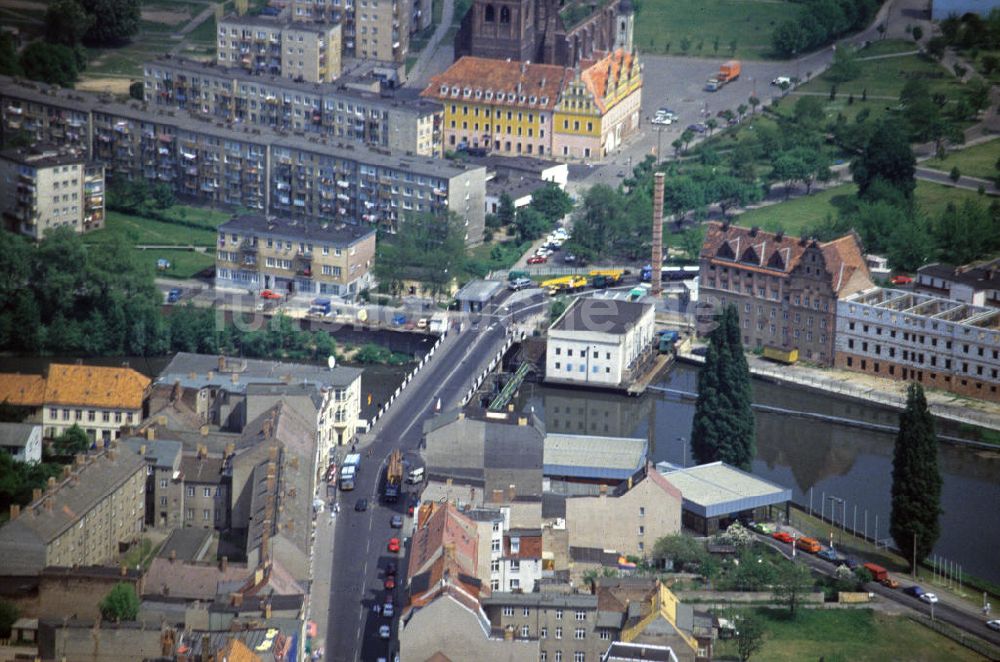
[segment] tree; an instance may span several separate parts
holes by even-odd
[[[21,67],[16,48],[14,36],[9,32],[4,31],[0,36],[0,75],[15,76],[22,75]]]
[[[858,77],[861,70],[856,53],[853,48],[844,46],[837,49],[834,53],[834,59],[826,75],[829,80],[838,83],[845,83]]]
[[[76,424],[74,424],[54,440],[54,448],[57,454],[66,456],[86,452],[90,445],[91,441],[86,432]]]
[[[140,604],[132,583],[118,582],[99,604],[102,616],[105,620],[111,620],[116,622],[137,620]]]
[[[965,99],[975,112],[979,112],[989,107],[991,89],[989,84],[979,78],[975,78],[968,81],[965,85],[964,93]]]
[[[557,222],[573,210],[573,202],[571,197],[557,185],[552,182],[547,185],[535,191],[532,195],[531,207],[541,213],[545,220],[551,224]]]
[[[937,461],[937,441],[933,418],[928,409],[922,386],[918,383],[911,383],[908,388],[906,409],[900,414],[899,428],[894,447],[891,498],[890,532],[902,556],[909,562],[919,564],[932,550],[940,535],[940,499],[942,482]]]
[[[560,317],[564,313],[568,306],[568,305],[564,297],[560,297],[554,300],[553,300],[550,306],[550,320],[554,321]]]
[[[545,217],[538,210],[531,206],[525,206],[517,211],[514,224],[516,229],[518,240],[522,242],[532,241],[542,236],[550,226]]]
[[[923,35],[923,30],[921,26],[917,25],[912,28],[911,35],[914,41],[918,42],[922,39]]]
[[[876,126],[861,154],[852,161],[851,166],[854,181],[858,186],[858,196],[864,199],[875,181],[881,180],[902,194],[909,201],[915,188],[915,159],[909,141],[897,122],[890,120],[882,120]]]
[[[682,534],[670,534],[657,539],[652,550],[652,559],[660,563],[670,561],[673,565],[674,571],[678,572],[687,565],[700,564],[708,555],[707,551],[702,543],[690,536]]]
[[[797,608],[801,605],[804,595],[810,592],[815,584],[808,567],[795,563],[782,564],[772,590],[775,601],[788,606],[791,617],[795,617]]]
[[[679,234],[678,246],[689,260],[697,260],[704,242],[704,226],[697,224]]]
[[[753,113],[756,113],[756,109],[759,104],[760,106],[760,99],[755,96],[749,96],[748,101],[752,109]]]
[[[20,57],[20,64],[25,76],[33,80],[37,80],[50,84],[68,87],[77,79],[78,73],[76,58],[72,49],[62,44],[50,44],[43,41],[34,41],[23,50]]]
[[[9,639],[11,636],[11,630],[14,623],[16,622],[20,615],[18,607],[12,602],[0,598],[0,638]]]
[[[695,133],[690,129],[686,129],[681,133],[680,139],[684,146],[684,151],[686,152],[690,143],[695,137]]]
[[[714,118],[709,118],[705,123],[708,130],[709,137],[714,131],[718,126],[718,121]]]
[[[958,166],[953,166],[949,174],[949,178],[953,183],[957,183],[961,177],[961,172]]]
[[[805,49],[808,45],[809,38],[798,21],[792,20],[786,20],[777,27],[772,35],[772,45],[776,52],[785,59],[793,57]]]
[[[152,195],[154,206],[158,209],[165,209],[174,205],[176,201],[172,187],[165,183],[158,183],[152,187]]]
[[[506,226],[512,224],[515,219],[515,209],[513,200],[508,193],[503,192],[500,197],[496,215],[501,225]]]
[[[50,43],[67,45],[72,48],[81,43],[85,34],[93,25],[94,17],[87,14],[83,7],[75,0],[59,0],[49,5],[44,18],[46,40]]]
[[[118,45],[126,41],[138,31],[140,19],[140,0],[82,0],[83,9],[93,17],[93,23],[84,38],[89,44],[110,46]]]
[[[129,97],[141,101],[144,99],[144,85],[142,81],[137,81],[129,84]]]
[[[741,662],[748,662],[752,656],[763,648],[765,631],[762,623],[757,616],[748,611],[743,613],[737,622],[736,646],[738,655]]]
[[[691,445],[694,456],[699,464],[721,461],[748,471],[755,455],[755,426],[748,366],[742,347],[738,312],[730,303],[717,318],[717,324],[709,336],[709,345],[704,364],[698,374],[698,395],[691,433]]]

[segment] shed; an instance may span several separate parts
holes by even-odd
[[[462,312],[482,312],[499,292],[503,289],[504,285],[501,281],[483,280],[472,280],[460,289],[456,295],[456,299]]]
[[[626,480],[645,465],[648,448],[647,439],[557,434],[547,434],[544,441],[543,472],[546,477],[616,484]]]
[[[763,479],[721,462],[710,463],[688,468],[677,468],[670,464],[661,462],[656,467],[682,493],[682,526],[708,536],[717,531],[730,521],[738,518],[757,519],[771,519],[776,509],[783,510],[787,518],[792,493],[790,489]]]

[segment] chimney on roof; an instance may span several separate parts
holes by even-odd
[[[171,550],[169,554],[169,561],[172,565],[176,560],[176,550],[172,549]]]
[[[728,219],[724,219],[722,222],[721,228],[724,232],[729,230],[730,228],[730,222]]]
[[[238,592],[232,594],[231,598],[231,602],[233,607],[239,608],[242,606],[243,594]]]
[[[777,230],[774,237],[775,241],[779,242],[783,241],[784,237],[784,232],[782,229],[778,229],[780,230]]]
[[[228,556],[224,555],[221,558],[219,565],[219,570],[222,572],[226,572],[228,569]]]
[[[9,520],[12,521],[16,520],[20,514],[20,505],[16,504],[12,504],[10,507],[10,513]]]
[[[517,422],[518,426],[526,426],[528,421],[527,417],[518,417]]]
[[[238,373],[234,372],[231,375],[231,383],[236,385],[239,381]]]
[[[602,483],[599,487],[599,494],[603,497],[607,496],[607,485]]]
[[[120,572],[120,576],[122,577],[126,577],[128,572],[127,567],[124,563],[122,563],[119,570]]]
[[[50,497],[45,499],[44,500],[44,506],[45,510],[51,512],[52,510],[52,498]]]
[[[200,435],[204,437],[208,435],[209,429],[208,425],[201,425],[199,429]]]
[[[147,441],[153,441],[155,436],[155,432],[153,427],[147,427],[145,431],[146,433],[146,437]]]
[[[516,484],[509,484],[506,492],[508,501],[513,501],[516,496]]]
[[[213,370],[209,370],[207,373],[207,378],[208,380],[212,380],[214,377],[215,373]]]
[[[157,424],[161,426],[166,426],[167,424],[167,416],[165,415],[161,415],[157,417]]]
[[[175,402],[180,399],[182,391],[180,380],[175,380],[171,391],[170,398],[170,402]]]
[[[62,474],[62,478],[64,478],[64,479],[69,477],[71,473],[71,468],[68,464],[63,466]]]
[[[264,576],[264,571],[262,567],[258,566],[254,572],[254,579],[253,586],[259,586],[263,582]]]
[[[224,356],[220,355],[218,358],[218,370],[220,373],[225,371],[225,367],[226,361]]]
[[[140,446],[140,455],[145,456],[147,451],[147,446],[144,444]]]
[[[85,462],[86,458],[84,454],[76,454],[74,457],[74,464],[77,466],[82,466]]]
[[[215,662],[215,657],[211,645],[211,637],[208,633],[202,635],[202,646],[201,659],[205,662]]]
[[[56,481],[55,477],[49,477],[47,481],[47,487],[49,490],[54,489],[56,485]]]
[[[42,494],[42,489],[40,488],[34,488],[32,491],[32,502],[38,501],[41,498]]]
[[[263,616],[266,620],[271,618],[272,610],[271,602],[268,598],[264,604]]]

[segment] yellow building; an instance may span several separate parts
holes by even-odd
[[[572,78],[572,70],[560,66],[523,63],[466,56],[457,61],[445,72],[432,78],[422,95],[439,101],[444,107],[444,149],[479,148],[505,155],[531,155],[546,156],[552,153],[552,115],[565,83]]]
[[[614,151],[626,139],[638,131],[640,118],[642,77],[637,54],[619,49],[596,60],[584,61],[564,87],[554,113],[552,153],[556,158],[568,160],[579,159],[599,159]]]

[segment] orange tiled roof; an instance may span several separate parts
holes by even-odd
[[[145,393],[151,382],[149,378],[131,368],[52,364],[49,368],[45,386],[44,404],[84,405],[105,408],[141,409]]]
[[[14,373],[1,373],[0,378],[0,403],[6,402],[12,405],[34,407],[44,405],[45,379],[39,375],[25,375]]]
[[[262,658],[250,650],[244,643],[235,638],[230,640],[224,648],[219,653],[221,659],[227,662],[261,662]]]
[[[604,100],[607,93],[609,79],[616,80],[623,74],[627,75],[632,65],[634,55],[622,49],[618,49],[595,61],[581,62],[581,67],[585,67],[581,74],[581,79],[586,85],[589,91],[593,94],[595,102],[602,112],[606,111]]]
[[[551,110],[555,107],[565,82],[571,78],[572,70],[557,65],[537,64],[464,56],[441,74],[433,77],[421,95],[445,102],[460,102],[515,106],[527,109]],[[498,98],[498,94],[503,94],[503,100]],[[536,103],[529,102],[534,96]]]

